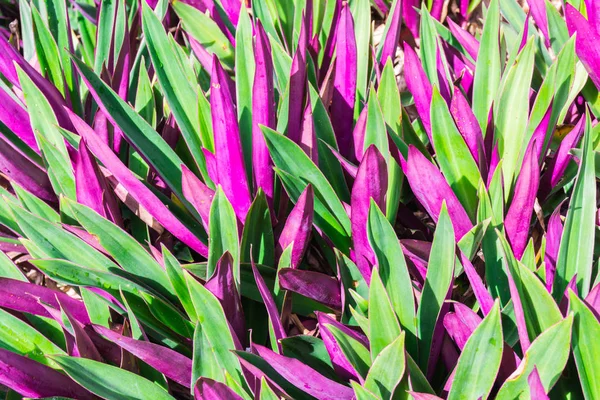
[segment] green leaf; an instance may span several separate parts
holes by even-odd
[[[273,267],[275,262],[274,257],[274,238],[269,208],[263,191],[260,189],[248,212],[243,230],[241,244],[241,261],[247,263],[251,261],[251,254],[255,263]]]
[[[186,277],[192,300],[198,317],[195,337],[201,332],[204,345],[198,350],[202,352],[201,363],[208,368],[220,376],[207,376],[210,378],[219,380],[223,373],[223,371],[227,371],[240,385],[245,386],[244,379],[238,359],[234,353],[235,347],[234,341],[224,312],[218,299],[196,280],[191,275],[187,274]]]
[[[404,337],[405,339],[404,331],[402,334],[379,353],[370,369],[364,384],[364,388],[370,391],[382,399],[390,399],[401,380],[405,372]]]
[[[520,53],[514,65],[507,72],[507,76],[498,99],[495,104],[494,114],[495,132],[498,138],[498,147],[499,153],[503,160],[503,173],[506,200],[512,192],[513,185],[519,170],[519,165],[530,139],[526,137],[529,112],[529,93],[534,66],[535,49],[533,40],[530,40]],[[511,112],[502,112],[508,109],[514,110]]]
[[[209,218],[209,251],[208,264],[206,278],[208,280],[213,275],[218,261],[227,250],[231,255],[234,262],[233,270],[238,288],[240,283],[240,253],[238,239],[237,220],[232,206],[221,188],[222,187],[218,187],[211,206]]]
[[[71,357],[67,356],[53,356],[52,359],[76,382],[93,393],[104,398],[110,399],[129,400],[140,399],[173,400],[174,398],[168,394],[168,392],[156,384],[138,375],[120,368],[99,362],[84,358]]]
[[[255,68],[253,42],[252,23],[248,14],[248,8],[242,5],[236,32],[235,63],[236,64],[235,75],[237,107],[240,135],[244,156],[248,181],[252,183],[252,132],[253,128],[252,123],[252,97]]]
[[[118,1],[114,0],[104,0],[101,4],[97,30],[97,42],[95,52],[94,71],[99,74],[101,73],[103,67],[112,68],[112,65],[108,65],[113,38],[115,15],[117,11]]]
[[[94,90],[109,114],[136,149],[161,177],[179,199],[185,199],[182,190],[182,172],[181,167],[183,161],[155,130],[128,104],[124,101],[80,60],[73,57],[73,61],[77,66],[81,74],[89,83],[90,89]],[[190,211],[195,213],[194,208],[184,200],[184,204]]]
[[[49,79],[64,97],[65,91],[65,83],[57,43],[44,23],[40,14],[35,5],[31,10],[33,22],[34,41],[36,49],[37,57],[42,75],[48,76]]]
[[[282,339],[280,342],[285,356],[295,358],[314,369],[323,375],[333,380],[338,380],[337,376],[334,372],[332,362],[323,340],[309,335],[298,335]]]
[[[280,399],[267,382],[266,378],[262,376],[261,380],[260,393],[260,400],[280,400]],[[260,3],[262,2],[258,1],[257,2],[253,2],[253,4]]]
[[[71,163],[63,137],[59,131],[57,119],[47,99],[39,89],[22,69],[18,65],[16,67],[19,79],[31,121],[31,125],[43,155],[45,162],[48,167],[49,177],[52,185],[56,193],[64,195],[75,200],[76,195],[75,190],[75,180],[73,171],[71,167]]]
[[[577,274],[577,287],[581,296],[585,297],[590,290],[594,252],[596,206],[596,192],[595,161],[593,150],[590,115],[586,112],[586,123],[583,141],[583,154],[568,210],[556,264],[556,275],[553,292],[554,297],[557,301],[561,299],[569,281]]]
[[[135,111],[142,116],[147,123],[156,128],[156,115],[155,102],[153,94],[152,85],[148,73],[147,68],[143,67],[139,72],[137,88],[135,99]],[[143,59],[142,61],[142,65],[146,65]]]
[[[115,268],[115,274],[91,269],[67,261],[54,259],[39,259],[30,261],[49,277],[59,282],[74,286],[95,287],[106,291],[117,298],[121,298],[121,292],[125,293],[137,317],[145,324],[167,336],[175,338],[176,336],[169,333],[165,326],[184,337],[191,337],[192,328],[190,322],[184,318],[178,310],[163,300],[150,294],[147,289],[140,285],[116,274],[119,270]]]
[[[366,378],[371,365],[371,358],[368,349],[357,340],[347,335],[338,328],[330,324],[328,328],[334,337],[343,354],[361,377]]]
[[[534,341],[528,349],[518,369],[518,373],[513,375],[504,382],[497,395],[496,400],[507,400],[530,396],[529,391],[528,377],[535,367],[537,369],[546,392],[549,392],[560,377],[569,357],[571,338],[571,330],[573,323],[573,316],[569,316],[546,330]],[[552,351],[548,351],[551,347]]]
[[[470,336],[461,354],[457,364],[453,383],[448,396],[448,400],[469,400],[483,398],[487,398],[494,384],[501,362],[503,347],[503,339],[499,304],[497,300],[494,307]]]
[[[262,127],[268,148],[275,165],[279,170],[278,174],[284,181],[284,185],[289,193],[292,201],[296,201],[306,186],[311,183],[315,192],[315,218],[317,226],[321,228],[339,249],[346,253],[350,246],[350,221],[346,212],[331,186],[322,173],[298,145],[284,136],[266,127]],[[282,176],[281,172],[287,175]]]
[[[400,94],[393,66],[392,60],[388,60],[381,74],[381,80],[377,90],[377,94],[380,106],[387,125],[392,131],[398,135],[402,135],[402,111]]]
[[[234,64],[234,51],[231,44],[214,20],[197,9],[180,1],[172,2],[173,8],[182,21],[185,31],[191,35],[195,39],[211,54],[216,54],[221,62],[232,71]]]
[[[375,394],[369,391],[365,388],[355,381],[351,380],[350,382],[355,394],[357,400],[375,400],[379,399]]]
[[[80,293],[91,321],[94,324],[100,325],[110,329],[111,316],[109,305],[115,308],[117,308],[104,298],[86,288],[80,288]]]
[[[438,90],[434,85],[432,96],[431,107],[431,125],[433,144],[441,170],[452,189],[465,208],[470,217],[474,218],[478,205],[477,190],[481,176],[478,168],[462,136],[459,132],[449,111],[445,101],[441,96]]]
[[[372,86],[369,93],[369,97],[367,105],[367,122],[363,148],[363,152],[370,146],[374,144],[385,158],[389,159],[389,148],[385,120],[374,88]]]
[[[143,29],[147,43],[149,52],[162,92],[177,123],[195,161],[202,171],[205,163],[202,148],[204,142],[211,142],[210,138],[202,138],[199,123],[200,119],[198,105],[198,97],[195,86],[195,82],[190,82],[186,77],[183,66],[178,61],[177,53],[172,50],[171,43],[162,24],[147,3],[143,3],[142,20]]]
[[[400,326],[389,297],[384,286],[377,268],[373,268],[369,292],[369,339],[371,350],[371,359],[374,361],[381,351],[396,339],[400,335],[401,331]]]
[[[406,262],[396,234],[394,230],[374,201],[371,198],[371,202],[367,227],[369,242],[376,256],[380,276],[384,286],[388,293],[393,307],[402,328],[407,333],[407,350],[416,357],[417,353],[417,331],[415,313],[415,305],[412,285]]]
[[[500,10],[499,6],[500,0],[492,0],[489,5],[480,42],[480,46],[477,58],[474,77],[473,96],[473,111],[484,133],[486,132],[489,111],[496,96],[499,86],[501,75],[500,40]]]
[[[60,223],[60,216],[55,210],[42,200],[38,198],[22,188],[18,185],[12,181],[12,186],[21,203],[23,207],[32,213],[48,221],[55,223]]]
[[[573,353],[579,374],[581,384],[586,399],[595,399],[600,397],[600,364],[598,364],[598,358],[600,355],[600,343],[597,339],[600,335],[600,325],[594,313],[570,289],[569,294],[570,308],[574,314],[573,332],[572,343]]]
[[[59,354],[65,354],[65,352],[35,329],[25,322],[6,311],[0,309],[0,325],[3,327],[0,330],[0,347],[5,349],[27,357],[43,364],[56,368],[57,365],[47,358],[46,355]]]
[[[8,278],[23,281],[28,283],[28,280],[21,270],[13,262],[4,252],[0,252],[0,277]]]
[[[88,207],[65,199],[62,203],[63,207],[69,210],[69,214],[75,217],[84,228],[98,240],[100,244],[124,270],[134,275],[137,279],[176,303],[177,299],[166,273],[157,261],[132,237],[126,232]]]
[[[442,307],[452,283],[455,264],[455,241],[454,230],[444,201],[442,205],[439,218],[435,232],[428,265],[426,277],[422,293],[421,301],[418,311],[418,328],[420,344],[419,349],[419,365],[423,371],[427,371],[432,340],[436,324]]]
[[[197,320],[197,315],[191,297],[183,269],[179,262],[165,246],[162,246],[162,253],[167,275],[174,289],[175,293],[187,314],[190,320]]]
[[[9,204],[12,208],[15,219],[27,238],[31,240],[39,249],[43,254],[40,256],[51,258],[65,259],[85,266],[94,269],[102,271],[108,271],[112,269],[119,269],[117,265],[92,247],[77,237],[67,232],[60,226],[42,219],[15,205]]]
[[[511,274],[520,297],[523,308],[528,333],[531,338],[534,338],[553,325],[562,320],[562,315],[556,303],[543,284],[535,274],[521,263],[516,260],[508,243],[504,236],[498,233],[498,237],[503,249],[503,260],[506,264],[506,268]]]

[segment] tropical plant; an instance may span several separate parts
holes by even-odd
[[[0,196],[0,381],[8,398],[139,399],[487,399],[600,398],[600,290],[597,193],[600,141],[600,6],[596,0],[567,0],[557,8],[547,0],[530,0],[527,14],[516,0],[458,1],[450,19],[443,1],[385,0],[254,0],[241,3],[237,0],[5,0],[0,7]]]

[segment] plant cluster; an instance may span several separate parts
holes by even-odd
[[[0,384],[7,398],[136,399],[417,399],[600,399],[600,289],[597,182],[600,166],[600,3],[593,0],[567,0],[558,9],[549,0],[530,0],[527,13],[516,0],[456,1],[448,18],[443,1],[387,0],[124,0],[5,0],[0,8],[0,251]]]

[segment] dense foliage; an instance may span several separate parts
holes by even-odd
[[[429,0],[420,8],[417,0],[181,0],[4,0],[0,7],[0,325],[0,385],[7,398],[140,399],[467,399],[600,399],[600,287],[597,192],[600,140],[600,1],[569,0],[556,6],[547,0],[529,0],[527,13],[516,0],[454,1]]]

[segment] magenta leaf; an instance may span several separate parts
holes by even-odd
[[[334,277],[318,272],[286,268],[279,271],[279,283],[282,288],[302,295],[303,296],[314,300],[334,310],[341,310],[342,306],[340,288],[338,280]]]
[[[213,70],[211,76],[211,92],[210,101],[214,135],[215,149],[215,155],[219,178],[218,180],[226,196],[230,200],[238,218],[244,221],[251,203],[251,199],[244,162],[239,129],[235,107],[234,95],[231,91],[230,79],[215,55],[213,61]]]
[[[298,268],[308,245],[312,228],[314,208],[314,192],[311,185],[308,185],[298,199],[294,207],[288,216],[278,241],[277,248],[278,256],[291,244],[293,245],[291,257],[291,268]]]
[[[388,180],[387,168],[385,160],[375,145],[371,145],[366,151],[358,169],[357,175],[352,189],[351,198],[351,222],[353,241],[357,267],[367,282],[370,282],[371,270],[371,266],[375,264],[375,255],[368,241],[367,227],[365,222],[368,218],[371,198],[373,199],[380,209],[385,209],[385,196],[387,192]]]

